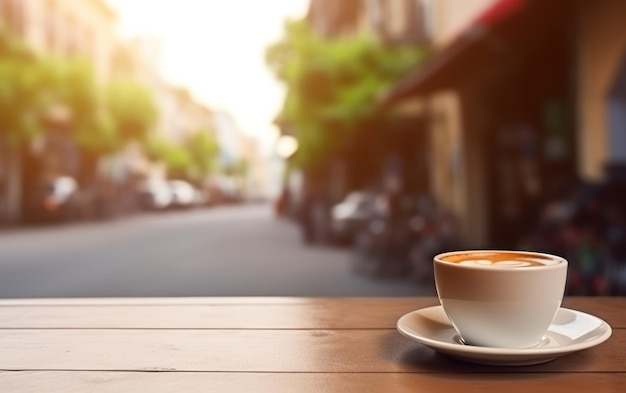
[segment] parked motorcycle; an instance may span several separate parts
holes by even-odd
[[[356,236],[353,257],[354,272],[371,276],[380,276],[392,274],[413,277],[417,282],[424,283],[433,280],[432,259],[437,253],[458,249],[460,244],[456,222],[451,215],[441,211],[431,199],[426,197],[422,197],[404,204],[402,214],[390,215],[385,202],[375,202],[372,216],[367,225],[363,226]]]
[[[417,282],[422,284],[432,282],[434,278],[433,263],[433,259],[436,255],[444,252],[462,249],[461,242],[456,222],[451,214],[438,211],[428,214],[420,215],[418,220],[414,222],[415,239],[410,248],[409,253],[409,260],[412,278]]]
[[[371,220],[357,232],[354,243],[353,260],[353,267],[355,272],[369,276],[377,276],[393,275],[404,276],[410,273],[411,268],[408,257],[409,251],[415,235],[412,230],[410,222],[412,217],[393,220],[382,217],[378,217]]]
[[[617,184],[582,184],[561,197],[547,202],[543,208],[537,224],[522,244],[521,248],[547,252],[565,257],[569,263],[568,278],[566,294],[583,296],[594,295],[626,295],[626,208],[623,202],[626,195],[626,188],[622,182]]]

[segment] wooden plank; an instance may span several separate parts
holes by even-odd
[[[150,303],[142,304],[143,298],[137,304],[128,299],[123,299],[119,305],[99,303],[94,305],[77,302],[69,304],[42,305],[36,301],[13,305],[0,306],[0,328],[141,328],[246,329],[325,329],[394,328],[399,317],[412,310],[438,304],[435,298],[394,298],[300,299],[292,298],[293,302],[285,302],[281,299],[274,305],[269,298],[249,298],[245,299],[229,298],[208,298],[199,303],[200,299],[179,300],[179,304]],[[564,306],[591,313],[606,320],[614,328],[626,328],[626,313],[622,312],[626,305],[626,300],[621,298],[576,298],[566,300]],[[115,299],[109,299],[109,303],[115,303]],[[89,302],[95,299],[85,299]]]
[[[344,392],[396,392],[400,393],[461,392],[545,393],[576,392],[614,393],[621,391],[626,383],[626,373],[601,374],[589,373],[579,374],[536,374],[530,373],[482,374],[418,374],[414,373],[396,374],[389,373],[377,374],[343,373],[320,374],[260,373],[179,373],[173,372],[157,373],[135,372],[61,372],[39,371],[35,372],[0,372],[0,385],[3,391],[15,393],[38,392],[58,393],[87,392],[93,393],[116,392],[187,392],[270,392],[277,393],[288,392],[313,393],[339,391]]]
[[[295,297],[170,297],[164,298],[154,297],[152,298],[47,298],[25,299],[0,299],[0,307],[7,306],[138,306],[143,305],[147,306],[170,305],[195,305],[199,306],[212,305],[271,305],[294,304],[318,304],[323,305],[346,304],[368,304],[372,306],[383,306],[391,304],[399,304],[417,308],[439,303],[437,297],[345,297],[327,298],[321,297],[317,298]],[[610,310],[626,306],[626,299],[622,297],[565,297],[563,307],[588,309],[590,312],[598,308],[606,308]]]
[[[335,305],[312,304],[258,305],[209,305],[201,307],[184,305],[132,306],[101,306],[97,307],[81,306],[64,307],[60,306],[0,307],[0,328],[134,328],[251,329],[328,329],[393,328],[401,316],[415,309],[414,305],[398,304],[392,303],[384,307],[374,307],[364,301],[354,304],[347,302],[340,302]]]
[[[369,330],[49,330],[3,329],[0,335],[0,370],[125,370],[243,372],[447,372],[454,370],[469,372],[502,372],[502,368],[471,365],[450,359],[405,338],[393,329]],[[538,366],[513,368],[517,372],[626,372],[626,330],[616,329],[609,341],[599,346]]]
[[[319,297],[315,298],[297,297],[180,297],[171,297],[169,298],[65,298],[17,299],[0,299],[0,308],[7,307],[104,307],[117,306],[121,307],[152,306],[236,306],[257,305],[261,306],[268,305],[316,305],[328,307],[339,306],[352,306],[367,305],[373,307],[386,307],[393,304],[407,307],[411,310],[438,304],[440,303],[436,297],[341,297],[333,298]]]
[[[141,298],[118,298],[113,297],[109,298],[44,298],[22,299],[0,299],[0,307],[5,306],[92,306],[114,305],[116,306],[151,305],[212,305],[235,304],[298,304],[307,303],[312,300],[308,298],[290,297],[163,297]]]
[[[349,297],[327,298],[279,297],[176,297],[160,298],[51,298],[29,299],[0,299],[0,307],[23,306],[148,306],[171,305],[203,306],[210,305],[264,305],[309,304],[329,306],[338,305],[359,305],[366,304],[373,307],[386,306],[393,304],[410,307],[414,309],[440,303],[436,297]],[[621,311],[626,305],[626,299],[622,297],[566,297],[563,303],[564,307],[579,309],[586,312]]]

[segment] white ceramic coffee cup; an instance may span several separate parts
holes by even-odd
[[[560,257],[547,254],[518,251],[471,250],[445,253],[437,255],[434,259],[434,268],[435,282],[439,299],[444,310],[456,330],[466,344],[479,346],[507,348],[528,348],[537,345],[545,333],[559,308],[563,298],[567,274],[567,261]],[[502,253],[511,254],[513,260],[517,257],[535,259],[542,262],[539,266],[518,266],[514,263],[487,263],[494,253]],[[466,258],[470,259],[469,263],[446,262],[446,258]]]

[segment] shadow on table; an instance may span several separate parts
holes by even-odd
[[[441,373],[444,378],[455,378],[472,379],[472,374],[488,373],[501,374],[506,374],[506,379],[516,378],[525,379],[524,374],[533,373],[534,377],[544,372],[547,377],[553,373],[565,373],[589,371],[594,363],[592,351],[582,351],[559,358],[547,363],[529,366],[491,366],[475,364],[455,359],[437,352],[423,345],[411,341],[396,332],[390,332],[381,343],[381,350],[385,359],[395,362],[408,372],[426,372],[436,374]],[[460,376],[459,373],[468,375]],[[477,378],[482,378],[478,374]]]

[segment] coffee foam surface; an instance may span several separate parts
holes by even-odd
[[[552,258],[548,256],[521,253],[501,252],[478,252],[476,253],[454,254],[442,257],[442,260],[450,263],[454,263],[464,265],[480,267],[486,267],[491,266],[501,268],[519,268],[537,266],[549,266],[558,264],[562,261],[557,258]]]

